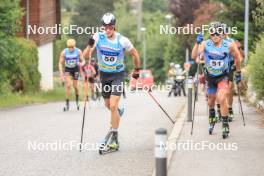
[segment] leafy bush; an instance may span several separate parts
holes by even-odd
[[[8,94],[11,90],[16,91],[29,92],[33,92],[39,89],[40,74],[38,71],[38,58],[37,47],[34,42],[26,39],[16,39],[16,33],[21,28],[20,24],[23,13],[20,4],[20,0],[4,0],[0,5],[0,43],[0,83],[0,93],[4,94]]]
[[[22,10],[20,6],[20,1],[18,0],[2,0],[0,4],[0,58],[0,83],[1,81],[0,88],[0,94],[2,93],[6,93],[10,88],[10,76],[14,67],[15,63],[15,59],[17,54],[18,43],[17,45],[15,38],[16,33],[20,27],[19,24],[20,24],[20,20],[22,17]]]
[[[53,69],[54,71],[58,71],[58,65],[60,54],[63,49],[67,47],[66,43],[68,38],[67,36],[63,35],[62,36],[60,40],[56,40],[54,44],[54,54],[53,65]]]
[[[262,35],[261,39],[257,45],[256,48],[255,53],[251,55],[250,60],[250,76],[252,83],[254,91],[255,90],[258,99],[262,99],[264,96],[264,73],[264,51],[264,35]]]
[[[23,88],[23,92],[34,92],[39,90],[40,76],[40,74],[38,70],[38,53],[36,44],[31,40],[26,39],[22,38],[16,39],[19,46],[18,52],[18,56],[16,59],[16,70],[14,70],[14,75],[12,82],[13,88],[16,84],[20,84],[19,81],[21,82],[22,80]],[[14,83],[15,80],[15,85]]]
[[[27,92],[33,92],[39,90],[40,74],[38,71],[38,56],[37,47],[33,41],[26,39],[21,38],[17,39],[17,38],[12,37],[5,40],[5,43],[10,47],[1,48],[6,52],[2,53],[4,58],[1,58],[1,64],[0,80],[2,83],[0,86],[0,92],[4,93],[6,94],[9,90]]]

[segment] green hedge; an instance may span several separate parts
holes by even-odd
[[[31,40],[26,39],[22,38],[18,38],[20,39],[17,39],[19,46],[18,54],[18,58],[16,59],[17,69],[16,71],[15,69],[15,75],[17,80],[22,80],[23,82],[23,92],[34,92],[39,90],[40,86],[40,74],[38,70],[38,52],[36,44]]]
[[[17,39],[16,35],[20,28],[21,30],[21,20],[23,16],[23,11],[20,5],[20,0],[1,0],[0,7],[0,84],[0,95],[6,95],[12,91],[9,90],[20,90],[23,92],[30,92],[35,91],[39,89],[39,83],[40,75],[38,72],[38,57],[37,48],[35,44],[31,41],[24,39]]]
[[[9,92],[10,90],[15,91],[19,91],[24,93],[29,92],[35,92],[39,90],[40,77],[40,73],[38,71],[38,54],[37,47],[33,41],[27,39],[21,38],[9,37],[11,38],[6,38],[5,43],[7,45],[1,45],[0,50],[4,51],[0,60],[1,62],[0,71],[1,69],[0,75],[0,79],[1,83],[0,88],[0,93],[5,94]]]
[[[61,39],[60,40],[56,40],[54,43],[54,53],[53,57],[54,55],[53,64],[53,69],[54,71],[58,71],[58,65],[60,54],[64,48],[65,49],[67,47],[66,43],[68,38],[66,37],[68,36],[62,35]]]
[[[250,67],[250,71],[249,76],[252,82],[253,88],[257,95],[257,96],[258,99],[262,99],[264,96],[264,57],[264,35],[262,35],[261,39],[258,43],[256,48],[255,53],[251,54],[250,57],[250,61],[249,65]]]
[[[17,52],[19,48],[19,45],[18,45],[16,40],[15,37],[3,37],[1,41],[0,39],[0,83],[1,81],[0,88],[0,94],[6,93],[8,91],[12,88],[10,84],[11,84],[11,80],[15,77],[14,72],[16,65],[15,61],[17,56],[18,56]],[[0,33],[1,35],[1,31]]]

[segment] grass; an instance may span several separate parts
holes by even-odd
[[[54,89],[50,91],[42,91],[35,93],[29,93],[25,94],[17,93],[8,93],[1,95],[0,96],[0,109],[11,108],[27,105],[36,104],[42,103],[40,104],[53,102],[64,101],[65,99],[65,92],[64,87],[60,85],[58,78],[54,78]],[[80,94],[81,98],[80,100],[82,100],[83,94],[83,87],[79,81],[79,87],[81,95]],[[73,87],[72,90],[71,99],[76,99],[72,96],[74,95]]]
[[[24,94],[14,93],[10,93],[3,95],[0,96],[0,108],[9,108],[16,107],[24,105],[34,104],[39,103],[46,103],[51,102],[60,101],[64,100],[64,89],[62,88],[55,88],[55,89],[51,91],[34,93]]]

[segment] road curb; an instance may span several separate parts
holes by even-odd
[[[170,134],[167,140],[167,142],[168,146],[172,146],[172,144],[175,144],[178,140],[180,135],[183,128],[186,117],[186,103],[184,103],[181,107],[180,109],[176,115],[176,121],[171,133]],[[172,156],[174,152],[175,151],[169,148],[168,147],[167,154],[167,169],[169,168]],[[152,176],[155,176],[155,169],[154,167],[152,174]]]

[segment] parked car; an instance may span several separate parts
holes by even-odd
[[[139,74],[139,78],[137,79],[135,79],[131,77],[130,82],[130,88],[131,90],[142,89],[151,89],[154,83],[154,78],[152,74],[152,71],[150,70],[140,70]]]

